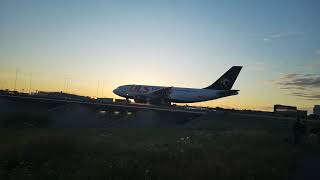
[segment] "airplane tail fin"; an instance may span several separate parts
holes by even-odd
[[[216,81],[211,85],[203,89],[207,89],[224,90],[230,90],[232,87],[236,79],[242,68],[242,66],[233,66]]]

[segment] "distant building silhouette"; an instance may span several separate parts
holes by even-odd
[[[299,115],[301,117],[307,117],[307,111],[303,110],[298,110],[296,106],[292,106],[276,104],[275,106],[274,104],[274,114],[284,116],[293,117]]]

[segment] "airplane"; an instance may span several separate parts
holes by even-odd
[[[135,103],[145,103],[159,105],[171,105],[171,103],[191,103],[207,101],[229,96],[237,95],[239,90],[233,90],[231,89],[234,83],[242,68],[242,66],[233,66],[219,78],[219,79],[209,86],[201,89],[192,88],[170,87],[157,86],[143,85],[126,85],[120,86],[112,91],[117,95],[126,98],[127,102],[129,102],[129,99],[133,99]]]

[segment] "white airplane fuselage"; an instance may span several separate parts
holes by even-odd
[[[221,90],[203,89],[187,88],[175,87],[171,87],[171,92],[168,97],[168,101],[175,103],[190,103],[207,101],[216,99],[227,96],[234,95],[238,94],[236,90],[233,90],[231,93],[230,90]],[[118,95],[125,98],[130,99],[134,99],[137,97],[146,97],[151,93],[160,89],[169,88],[167,87],[158,86],[140,85],[123,85],[125,86],[120,86],[116,89],[113,92]]]
[[[192,88],[168,87],[159,86],[139,85],[128,85],[120,86],[113,91],[116,94],[127,99],[134,99],[135,102],[149,103],[154,104],[170,104],[171,102],[176,103],[190,103],[207,101],[238,94],[238,90],[232,90],[232,87],[236,79],[242,68],[242,66],[233,66],[217,80],[209,86],[205,88],[200,89]]]

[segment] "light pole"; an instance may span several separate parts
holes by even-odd
[[[16,91],[16,87],[18,74],[18,68],[16,68],[16,74],[14,84],[14,91]]]
[[[30,77],[29,86],[29,92],[31,95],[32,89],[31,91],[32,79],[32,73],[30,73]]]
[[[97,93],[97,97],[98,99],[99,91],[99,80],[98,80]]]
[[[102,99],[104,96],[104,80],[102,83]]]

